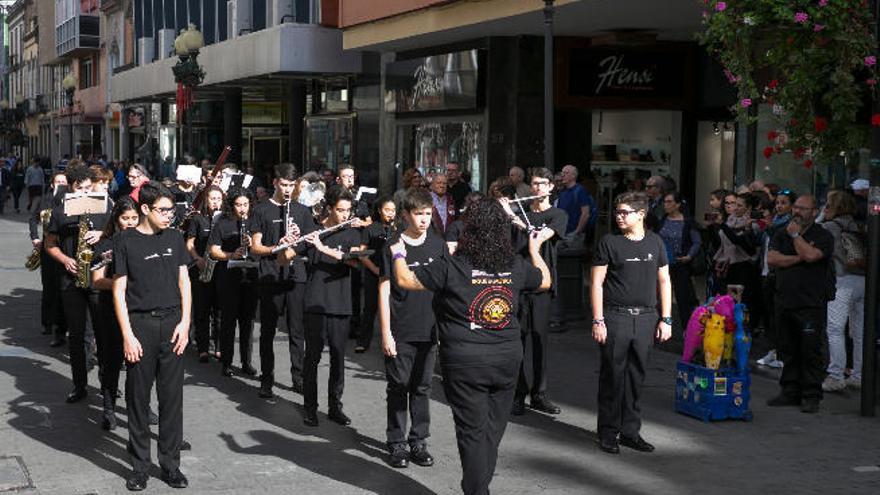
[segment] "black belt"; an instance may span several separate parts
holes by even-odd
[[[147,311],[134,311],[133,313],[141,315],[153,317],[158,318],[163,318],[170,315],[180,311],[180,307],[173,307],[171,308],[166,308],[158,309]]]
[[[656,307],[640,306],[629,307],[621,306],[611,306],[606,310],[616,313],[624,314],[628,314],[633,316],[637,316],[642,314],[651,313],[656,313]]]

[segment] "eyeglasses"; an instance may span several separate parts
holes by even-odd
[[[165,216],[169,216],[173,214],[177,208],[173,207],[151,207],[151,211],[157,212],[161,215]]]
[[[614,215],[617,217],[625,217],[631,214],[637,213],[637,210],[618,209],[620,210],[614,210]]]
[[[543,180],[539,181],[532,181],[531,184],[533,186],[545,186],[550,184],[550,181],[548,180]]]

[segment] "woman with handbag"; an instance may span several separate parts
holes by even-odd
[[[682,327],[686,325],[692,312],[696,307],[698,303],[692,280],[692,268],[694,261],[700,254],[701,236],[693,219],[686,217],[682,211],[684,201],[679,192],[666,194],[663,201],[665,216],[660,222],[658,232],[664,243],[670,263],[670,276],[680,319]]]

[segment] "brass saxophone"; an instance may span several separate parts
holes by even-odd
[[[29,271],[33,271],[39,268],[41,264],[41,256],[42,246],[34,248],[26,260],[25,266]],[[40,211],[40,221],[42,229],[42,233],[44,237],[46,233],[51,215],[52,208],[48,208]]]
[[[85,289],[90,286],[90,268],[94,252],[85,240],[85,236],[89,230],[90,224],[88,217],[85,214],[80,216],[76,256],[77,268],[76,279],[75,283],[76,287]]]

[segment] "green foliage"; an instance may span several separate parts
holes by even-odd
[[[771,106],[777,127],[772,144],[772,153],[787,149],[794,151],[797,159],[819,156],[826,159],[843,151],[850,151],[864,146],[871,121],[858,117],[869,96],[873,97],[877,86],[876,63],[875,21],[866,0],[733,0],[727,1],[705,0],[703,29],[696,37],[722,64],[728,79],[738,89],[738,102],[732,109],[742,122],[751,122],[756,117],[749,115],[749,107],[762,102]]]

